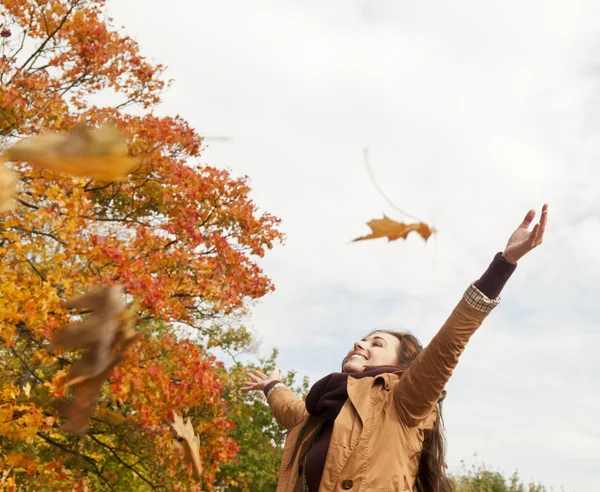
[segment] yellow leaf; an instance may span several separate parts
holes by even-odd
[[[371,234],[354,239],[354,241],[366,240],[387,237],[389,242],[401,238],[406,239],[409,233],[414,231],[423,237],[423,239],[427,240],[435,230],[423,223],[407,224],[395,221],[383,215],[383,219],[375,219],[368,222],[368,226],[371,228],[372,232]]]
[[[125,138],[116,127],[110,124],[106,124],[96,129],[90,129],[84,126],[78,126],[70,133],[65,135],[51,132],[18,142],[4,151],[3,155],[6,160],[15,161],[25,161],[37,167],[65,173],[75,176],[86,177],[109,181],[126,179],[127,175],[137,164],[137,159],[129,156]]]
[[[174,411],[174,423],[171,424],[178,436],[184,440],[181,442],[175,441],[176,447],[183,448],[185,455],[185,461],[192,464],[195,476],[199,480],[201,479],[202,467],[199,451],[199,438],[195,433],[193,427],[189,418],[184,422],[183,418]]]

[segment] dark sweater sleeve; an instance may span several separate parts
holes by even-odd
[[[274,380],[267,384],[263,390],[266,397],[271,388],[277,384],[282,382],[278,380]]]
[[[509,262],[504,258],[501,252],[498,252],[495,256],[488,268],[481,277],[480,279],[475,282],[475,286],[486,296],[490,299],[494,299],[498,297],[509,278],[518,266]]]

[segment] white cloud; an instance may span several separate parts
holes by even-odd
[[[278,288],[255,309],[253,323],[268,347],[281,347],[281,365],[316,379],[335,369],[352,342],[377,326],[411,329],[426,343],[440,326],[467,284],[479,275],[529,208],[551,203],[550,224],[545,245],[522,262],[506,290],[504,303],[475,335],[451,381],[446,406],[450,464],[454,467],[477,451],[481,459],[509,473],[518,468],[522,476],[570,491],[600,490],[596,465],[600,460],[600,399],[595,388],[600,371],[597,298],[600,257],[597,246],[600,235],[600,167],[599,2],[578,1],[432,2],[378,0],[278,2],[272,1],[172,1],[168,8],[156,0],[109,1],[109,7],[118,25],[123,23],[149,56],[168,65],[168,76],[176,79],[160,111],[185,116],[202,134],[233,136],[232,142],[210,141],[203,160],[251,177],[257,205],[282,217],[288,244],[270,253],[261,263]],[[368,146],[371,165],[382,188],[399,207],[434,223],[440,233],[426,245],[417,236],[399,243],[371,242],[350,245],[351,239],[367,232],[365,222],[382,214],[395,215],[369,181],[361,153]]]

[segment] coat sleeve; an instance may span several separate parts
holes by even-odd
[[[493,299],[487,298],[475,285],[471,285],[445,323],[429,344],[417,357],[409,368],[403,373],[394,389],[394,402],[401,419],[409,426],[416,426],[431,414],[463,351],[468,341],[472,335],[491,311],[499,302],[499,298]]]
[[[276,387],[273,391],[268,399],[268,403],[277,421],[286,429],[290,430],[298,425],[305,420],[308,415],[304,401],[296,396],[288,387]]]

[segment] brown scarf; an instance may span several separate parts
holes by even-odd
[[[391,373],[398,372],[401,368],[388,366],[375,366],[364,369],[361,373],[332,373],[318,381],[313,385],[308,394],[305,401],[307,410],[311,416],[321,416],[326,414],[328,419],[332,421],[336,418],[348,398],[347,387],[348,376],[357,379],[368,377],[373,377],[385,373]]]

